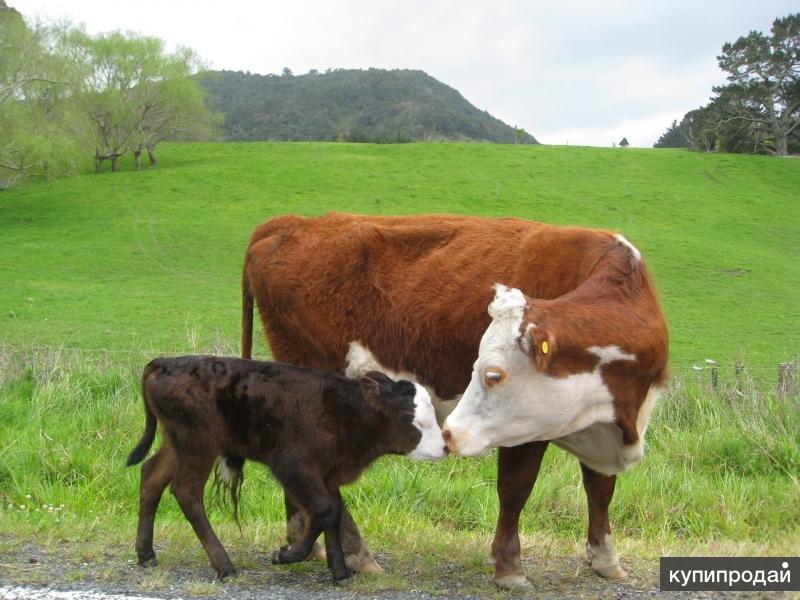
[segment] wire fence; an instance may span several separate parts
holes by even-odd
[[[165,349],[146,347],[131,349],[93,348],[43,345],[17,346],[0,343],[0,382],[25,371],[47,372],[85,366],[104,370],[123,367],[140,368],[155,357],[195,353],[223,356],[239,356],[238,344],[219,338],[208,347],[199,348],[192,344],[188,347]],[[673,391],[691,387],[713,394],[720,394],[736,397],[756,391],[773,394],[779,398],[798,397],[798,355],[794,354],[782,362],[773,363],[734,362],[721,364],[709,359],[701,363],[682,363],[670,365],[670,386]]]

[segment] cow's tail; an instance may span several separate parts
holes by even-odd
[[[248,276],[248,272],[247,257],[246,258],[243,272],[242,283],[242,318],[241,357],[245,359],[251,359],[252,353],[253,319],[254,299]]]
[[[142,462],[147,454],[155,438],[157,423],[157,419],[150,406],[148,399],[146,380],[148,376],[152,373],[153,368],[152,363],[145,368],[142,378],[142,384],[141,386],[145,412],[145,429],[139,442],[130,453],[126,462],[126,466],[131,466]]]

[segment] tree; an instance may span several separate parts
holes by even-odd
[[[677,120],[673,120],[672,124],[665,133],[660,136],[658,140],[654,145],[655,148],[688,148],[691,144],[690,134],[686,117],[684,117],[679,125]]]
[[[19,13],[0,0],[0,132],[0,190],[35,176],[52,177],[73,172],[76,167],[74,159],[76,147],[64,126],[74,118],[68,99],[70,91],[68,76],[70,66],[47,52],[46,48],[51,41],[55,30],[35,24],[29,27]]]
[[[157,165],[155,153],[156,145],[165,139],[178,138],[186,140],[206,139],[212,136],[218,120],[211,113],[206,103],[205,89],[191,76],[200,68],[200,62],[192,50],[182,48],[172,54],[165,54],[162,41],[157,44],[150,49],[158,52],[151,57],[152,72],[142,74],[132,96],[133,101],[137,109],[129,144],[134,156],[137,170],[141,169],[141,153],[146,150],[151,166]]]
[[[626,137],[623,137],[621,141],[619,142],[619,146],[623,148],[627,148],[629,145],[629,143]]]
[[[720,68],[728,74],[729,85],[714,88],[720,95],[725,94],[730,100],[732,113],[727,117],[728,121],[744,121],[757,125],[758,130],[771,132],[774,153],[781,156],[788,155],[790,136],[795,135],[800,122],[800,13],[774,20],[770,36],[753,31],[734,42],[725,44],[718,59]]]
[[[155,149],[157,144],[169,137],[180,134],[189,139],[189,131],[197,132],[200,138],[213,130],[211,113],[206,106],[204,92],[193,75],[203,66],[191,50],[182,48],[168,55],[163,41],[157,38],[119,32],[91,36],[81,29],[73,29],[64,36],[61,51],[83,69],[80,79],[76,84],[78,102],[92,125],[91,141],[95,159],[95,170],[99,172],[104,161],[110,159],[112,172],[116,171],[118,159],[129,151],[133,153],[138,170],[141,166],[141,153],[147,151],[152,166],[156,164]]]

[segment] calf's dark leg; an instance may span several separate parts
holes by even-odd
[[[618,557],[612,545],[610,528],[608,516],[608,508],[612,498],[615,486],[616,476],[607,476],[593,470],[581,463],[583,485],[587,496],[589,521],[588,528],[587,554],[594,572],[608,579],[622,579],[626,577],[626,573],[620,566]]]
[[[492,555],[495,566],[495,584],[505,588],[523,588],[531,586],[525,577],[520,558],[520,546],[518,530],[520,513],[530,495],[538,474],[548,442],[532,442],[514,447],[499,447],[497,485],[500,507],[496,531],[492,547]]]
[[[153,546],[153,533],[155,516],[164,490],[174,476],[176,467],[175,456],[171,448],[165,443],[158,451],[141,466],[139,516],[136,543],[136,550],[139,564],[143,566],[156,566],[157,562]]]
[[[344,505],[340,492],[338,488],[333,490],[331,494],[336,504],[336,518],[334,524],[324,531],[327,563],[335,582],[349,577],[350,573],[346,564],[340,536],[341,516]]]
[[[235,569],[230,560],[227,553],[212,528],[206,514],[203,498],[204,489],[214,463],[214,457],[206,458],[192,456],[192,464],[183,463],[179,467],[178,472],[172,483],[172,490],[185,516],[192,526],[207,553],[211,564],[220,579],[235,573]]]
[[[328,563],[333,573],[334,579],[341,579],[349,575],[344,564],[344,558],[339,537],[339,527],[341,511],[341,504],[337,489],[335,496],[330,493],[319,477],[304,475],[293,475],[283,479],[276,472],[276,476],[282,484],[287,495],[291,496],[292,501],[306,512],[307,518],[303,535],[288,546],[281,547],[273,556],[273,563],[278,564],[297,562],[304,560],[309,556],[316,540],[322,532],[326,531],[326,549],[328,553]],[[327,534],[330,530],[332,537],[328,543]]]
[[[289,546],[301,538],[305,530],[305,518],[304,514],[285,492],[284,498],[287,522],[287,533],[286,538]],[[326,558],[325,551],[316,541],[313,545],[309,559],[322,560]]]

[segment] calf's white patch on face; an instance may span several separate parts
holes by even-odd
[[[419,384],[415,382],[416,393],[414,398],[415,410],[413,424],[421,433],[421,437],[417,447],[405,456],[415,460],[437,460],[443,458],[447,452],[441,428],[439,427],[431,398],[426,389]]]
[[[459,454],[474,456],[498,446],[513,446],[532,441],[555,440],[599,424],[608,424],[608,432],[605,427],[569,445],[580,451],[589,451],[590,442],[615,436],[611,441],[616,449],[621,442],[621,431],[614,424],[613,398],[602,377],[601,365],[620,360],[636,360],[633,356],[614,346],[587,348],[600,359],[594,370],[556,378],[539,371],[526,353],[519,348],[518,340],[527,302],[520,290],[497,286],[495,300],[489,305],[489,312],[493,319],[481,340],[478,358],[474,365],[471,380],[459,404],[446,420],[445,427],[450,436],[449,449]],[[507,374],[501,383],[494,385],[491,375],[497,369]]]

